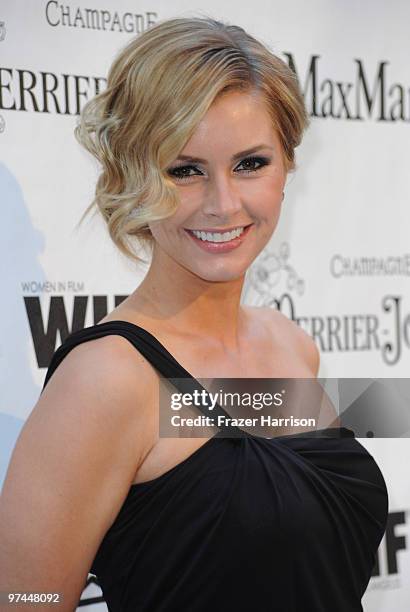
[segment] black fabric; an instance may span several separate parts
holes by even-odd
[[[352,430],[342,427],[266,439],[251,435],[226,438],[218,434],[206,442],[182,462],[155,479],[132,485],[120,511],[101,544],[89,572],[97,576],[110,612],[358,612],[363,610],[361,599],[371,577],[378,547],[385,530],[388,510],[388,493],[383,476],[373,457],[356,439]],[[138,326],[124,321],[110,321],[71,333],[55,352],[46,375],[44,386],[67,353],[79,343],[111,334],[123,335],[164,377],[194,379],[152,334]]]

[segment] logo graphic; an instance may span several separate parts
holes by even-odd
[[[402,557],[408,552],[406,535],[403,535],[403,530],[406,526],[406,511],[389,512],[386,530],[385,534],[379,547],[375,565],[373,570],[372,577],[368,589],[375,590],[396,589],[402,586],[400,567]]]
[[[305,281],[299,277],[294,268],[290,263],[290,246],[286,241],[280,245],[278,255],[268,248],[257,258],[247,273],[243,293],[243,302],[251,305],[276,308],[304,328],[315,341],[322,352],[379,351],[385,364],[394,365],[400,361],[404,349],[410,349],[410,312],[403,312],[402,296],[386,295],[380,297],[380,309],[387,319],[385,324],[381,317],[373,313],[362,313],[346,314],[342,313],[301,316],[297,315],[297,300],[304,295],[306,287]]]
[[[290,247],[287,242],[283,242],[279,249],[279,254],[277,255],[271,251],[265,250],[250,269],[248,274],[247,281],[248,286],[244,288],[244,296],[248,297],[249,294],[253,293],[253,303],[258,306],[272,306],[278,303],[273,294],[274,290],[279,288],[280,283],[287,290],[294,293],[299,296],[303,294],[305,290],[305,282],[299,278],[295,270],[289,263]]]

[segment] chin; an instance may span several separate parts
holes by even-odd
[[[211,269],[209,266],[206,270],[200,269],[194,269],[191,267],[189,267],[190,271],[195,275],[204,280],[210,282],[227,282],[237,280],[244,276],[246,269],[226,270],[228,269]]]

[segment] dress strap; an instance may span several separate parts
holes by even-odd
[[[168,379],[177,379],[171,382],[181,393],[191,393],[196,390],[208,392],[197,379],[188,372],[173,356],[158,339],[145,329],[131,322],[118,320],[119,321],[110,321],[84,328],[69,334],[55,352],[49,365],[43,385],[44,389],[55,370],[69,352],[78,344],[112,334],[120,335],[126,338],[155,368],[162,376]],[[243,436],[244,432],[237,427],[225,426],[217,435],[224,433],[229,429],[229,437]],[[229,418],[229,414],[217,403],[213,409],[213,416],[224,416]],[[209,413],[205,407],[197,406],[201,413],[209,417]]]

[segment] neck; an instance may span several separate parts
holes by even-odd
[[[226,348],[234,349],[239,345],[240,331],[244,324],[244,311],[241,307],[240,302],[244,276],[226,281],[208,281],[196,275],[166,255],[164,251],[154,250],[151,265],[144,279],[132,296],[133,305],[139,313],[151,319],[155,319],[166,328],[175,331],[189,332],[196,336],[214,340]]]

